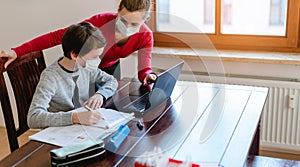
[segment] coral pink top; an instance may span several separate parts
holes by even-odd
[[[109,12],[109,13],[98,14],[83,21],[89,22],[100,29],[107,41],[107,45],[105,46],[101,63],[99,66],[101,68],[106,68],[111,66],[115,64],[120,58],[124,58],[128,56],[133,52],[138,51],[138,75],[140,82],[145,78],[147,74],[152,73],[151,62],[151,57],[153,45],[153,36],[151,31],[146,24],[142,25],[139,32],[131,36],[125,44],[121,46],[116,45],[115,32],[115,20],[118,14]],[[64,33],[67,28],[63,28],[43,35],[38,37],[15,48],[11,48],[17,53],[18,57],[31,52],[45,49],[61,44]]]

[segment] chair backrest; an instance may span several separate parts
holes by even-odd
[[[0,89],[1,93],[0,100],[8,136],[10,147],[11,152],[19,148],[18,137],[28,130],[27,119],[27,115],[37,84],[38,84],[41,72],[46,68],[44,57],[42,51],[37,51],[25,55],[20,58],[18,58],[14,61],[5,69],[4,64],[7,58],[0,58],[0,73],[1,71],[0,80]],[[14,122],[12,107],[9,97],[7,86],[7,81],[5,81],[4,74],[6,72],[12,87],[16,104],[18,117],[19,126],[17,129]]]

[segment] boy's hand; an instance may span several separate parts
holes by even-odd
[[[97,93],[95,94],[82,104],[82,106],[87,106],[94,110],[100,108],[103,104],[103,99],[104,99],[102,95]]]
[[[4,68],[8,68],[6,67],[17,58],[17,56],[15,52],[16,51],[11,50],[7,51],[3,50],[1,50],[0,55],[0,57],[7,57],[8,59],[5,64],[4,67]]]
[[[73,124],[92,125],[95,124],[101,119],[102,119],[102,115],[99,112],[85,111],[83,112],[74,112],[72,115],[72,120]]]

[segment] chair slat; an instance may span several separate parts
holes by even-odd
[[[40,77],[41,73],[46,67],[46,66],[42,50],[40,51],[30,53],[19,58],[13,62],[5,70],[4,65],[6,58],[0,58],[0,73],[1,71],[0,80],[0,88],[1,94],[0,99],[4,117],[11,151],[12,152],[19,147],[17,138],[29,129],[27,123],[27,116],[31,101],[33,96]],[[19,124],[19,128],[17,129],[14,123],[12,108],[8,93],[7,84],[4,78],[4,73],[7,72],[8,77],[10,81],[12,87],[17,108],[18,120]]]

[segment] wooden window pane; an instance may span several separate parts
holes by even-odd
[[[149,27],[154,31],[154,46],[185,47],[189,46],[184,42],[187,41],[196,46],[204,47],[199,40],[206,35],[210,40],[214,47],[218,49],[260,50],[277,51],[300,51],[300,25],[299,21],[300,17],[300,0],[232,0],[190,0],[186,1],[174,0],[154,0],[154,13],[148,23]],[[198,23],[202,24],[201,26],[197,26],[197,31],[192,31],[183,27],[183,22],[166,26],[161,22],[171,22],[170,14],[172,14],[174,3],[182,3],[178,13],[193,13],[188,15],[198,19]],[[241,15],[245,15],[245,21],[240,25],[241,29],[236,30],[230,27],[235,24],[236,16],[235,12],[236,4],[241,1],[244,3],[259,3],[259,5],[254,7],[254,10],[242,11]],[[264,21],[263,26],[268,28],[264,30],[255,30],[256,26],[260,23],[256,20],[258,18],[253,19],[254,13],[261,10],[265,10]],[[167,12],[169,17],[159,20],[159,9],[164,1],[167,6]],[[255,25],[255,27],[251,25],[243,29],[243,26],[251,23]],[[203,10],[205,9],[209,9],[210,3],[213,3],[212,10]],[[195,25],[196,23],[190,21],[189,25]],[[254,30],[250,31],[251,26],[254,27]],[[263,6],[267,6],[268,9],[263,9]],[[209,12],[213,13],[211,17],[209,16]],[[196,2],[201,2],[197,7]],[[184,5],[188,5],[189,6],[185,9]],[[247,12],[252,13],[247,16]],[[181,19],[185,21],[189,19]]]

